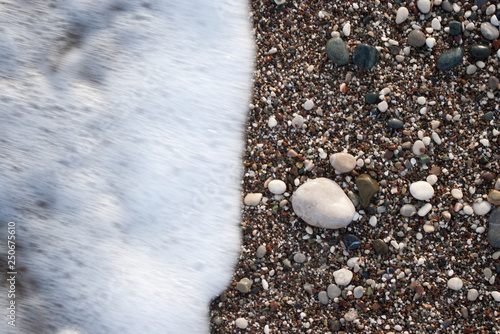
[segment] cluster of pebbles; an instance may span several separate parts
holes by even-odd
[[[500,4],[499,0],[293,1],[254,0],[251,5],[256,43],[256,65],[253,96],[249,113],[244,166],[242,226],[243,242],[241,255],[230,286],[223,294],[213,300],[210,311],[212,333],[399,333],[500,333],[500,151],[498,147],[500,106],[499,72],[500,52],[499,26]]]

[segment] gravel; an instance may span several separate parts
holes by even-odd
[[[426,15],[417,6],[418,1],[359,1],[287,2],[278,6],[274,1],[251,1],[256,48],[256,68],[247,124],[242,195],[263,193],[257,205],[242,207],[242,250],[231,284],[210,306],[211,333],[271,333],[385,332],[418,333],[500,333],[498,306],[500,286],[500,214],[493,190],[500,191],[499,112],[500,101],[498,76],[500,41],[485,38],[483,31],[494,14],[486,15],[489,1],[435,1]],[[346,225],[338,230],[309,225],[296,213],[292,204],[299,188],[320,177],[334,181],[353,206]],[[356,65],[352,56],[361,43],[376,48],[379,60],[368,70]],[[331,38],[341,36],[347,50],[347,62],[340,66],[326,55],[326,45]],[[340,174],[331,164],[328,157],[339,152],[348,152],[357,162],[352,170]],[[362,174],[369,175],[380,186],[367,202],[361,203],[357,179]],[[268,190],[269,180],[282,180],[287,190],[277,196]],[[248,293],[240,293],[235,287],[244,276],[254,281]],[[347,233],[360,239],[359,247],[349,250],[342,239]],[[412,31],[420,31],[421,46],[412,46],[407,42]],[[337,282],[339,270],[346,270],[352,274],[345,286]],[[249,325],[243,330],[234,325],[237,318],[245,318]],[[300,115],[304,122],[297,129],[291,122]],[[265,244],[266,256],[258,258],[256,250]],[[298,264],[293,258],[299,252],[308,260]],[[412,185],[419,182],[426,182],[418,192]],[[431,49],[425,43],[433,39],[435,43]],[[347,22],[351,30],[345,35]]]

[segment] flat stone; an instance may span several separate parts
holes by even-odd
[[[353,275],[353,274],[350,270],[343,268],[334,272],[333,275],[335,279],[336,284],[339,285],[346,286],[351,282]]]
[[[332,299],[339,297],[342,293],[342,290],[335,284],[330,284],[327,289],[327,293],[329,298]]]
[[[353,293],[354,297],[358,299],[362,297],[364,294],[364,288],[361,286],[356,286],[358,287],[354,288]]]
[[[495,208],[490,215],[489,219],[488,240],[490,244],[494,247],[500,247],[500,208]]]
[[[248,321],[246,319],[242,318],[237,318],[235,321],[236,328],[237,327],[241,329],[243,329],[247,328],[248,324]]]
[[[256,254],[258,258],[263,258],[267,252],[267,250],[265,246],[264,245],[260,245],[257,249]]]
[[[365,102],[368,104],[373,104],[377,102],[379,98],[379,94],[372,92],[373,93],[368,93],[365,97]]]
[[[462,31],[462,23],[458,21],[451,21],[449,24],[449,31],[450,35],[454,36],[459,35]]]
[[[444,10],[448,12],[452,12],[453,10],[453,6],[451,2],[447,0],[444,0],[441,5],[441,6]]]
[[[434,195],[434,190],[432,186],[428,182],[424,181],[419,181],[412,183],[410,186],[410,192],[412,196],[418,200],[422,200],[423,201],[431,199]]]
[[[470,289],[467,294],[467,297],[469,301],[474,301],[478,298],[479,294],[478,290],[474,289]]]
[[[482,7],[482,6],[487,4],[489,0],[475,0],[474,3],[474,5],[478,6],[479,8]]]
[[[236,286],[236,289],[242,293],[246,293],[250,292],[253,281],[245,277],[238,282]]]
[[[498,78],[494,76],[490,76],[488,80],[488,86],[490,89],[494,91],[498,89],[499,84],[499,80]]]
[[[442,71],[446,71],[450,70],[460,64],[461,64],[464,54],[464,49],[460,47],[458,47],[444,52],[440,55],[436,63],[436,67],[440,70]]]
[[[244,204],[250,206],[257,206],[262,198],[262,193],[249,193],[251,194],[247,194],[244,199]]]
[[[344,315],[344,319],[348,322],[351,322],[357,319],[358,317],[358,312],[356,310],[352,310],[348,312]]]
[[[353,62],[358,66],[364,69],[369,69],[373,67],[378,62],[379,58],[379,53],[377,49],[373,46],[365,44],[359,44],[355,49],[353,53]]]
[[[348,64],[349,60],[349,54],[346,43],[342,39],[338,37],[334,37],[329,40],[326,45],[326,53],[329,59],[331,59],[335,64],[340,65],[344,65]]]
[[[409,12],[407,8],[403,6],[399,8],[398,8],[396,16],[396,24],[400,24],[404,22],[408,17],[409,16]]]
[[[411,46],[417,47],[421,47],[425,45],[426,41],[426,37],[423,31],[419,29],[414,29],[408,36],[408,44]]]
[[[356,236],[349,234],[344,234],[342,238],[343,241],[345,246],[349,249],[352,250],[359,248],[361,244],[361,240]]]
[[[400,129],[404,127],[404,122],[402,120],[395,118],[391,118],[388,120],[388,124],[390,128],[396,129]]]
[[[376,253],[380,255],[385,254],[389,251],[389,247],[388,246],[384,241],[380,239],[377,239],[372,242],[372,245]]]
[[[285,192],[287,187],[286,186],[285,182],[284,182],[280,180],[273,180],[269,182],[268,187],[268,188],[271,193],[279,195],[284,193]]]
[[[307,223],[313,226],[324,228],[338,229],[347,226],[352,220],[355,214],[355,208],[351,201],[338,184],[331,180],[326,178],[309,179],[294,192],[292,199],[292,204],[294,212]]]
[[[500,302],[500,292],[498,291],[493,291],[492,290],[491,295],[496,302]]]
[[[294,256],[294,261],[298,263],[303,263],[305,262],[307,258],[306,257],[303,253],[296,253]]]
[[[485,22],[481,24],[480,29],[482,34],[485,39],[490,40],[494,40],[499,38],[500,33],[499,31],[495,26],[488,22]]]
[[[476,59],[487,59],[490,55],[491,51],[491,47],[489,45],[475,44],[470,47],[469,52],[472,57]]]
[[[487,199],[490,203],[496,206],[499,206],[500,204],[500,191],[493,189],[489,192]]]
[[[414,205],[410,204],[406,204],[402,206],[400,210],[401,215],[405,216],[406,217],[410,217],[417,213],[416,207]]]
[[[348,173],[352,171],[356,166],[356,159],[353,155],[346,153],[335,153],[330,156],[330,162],[333,167],[337,172],[342,173]]]
[[[463,286],[463,284],[462,280],[458,277],[453,277],[449,279],[447,283],[448,288],[449,288],[456,291],[460,290]]]
[[[482,200],[482,201],[477,202],[473,203],[473,210],[475,214],[481,216],[486,214],[490,211],[492,206],[490,202]]]
[[[360,203],[363,208],[368,207],[372,198],[379,190],[379,183],[375,180],[368,174],[360,174],[356,179],[356,184],[358,188],[359,194]]]
[[[326,291],[320,291],[318,295],[319,302],[324,305],[328,304],[329,303],[329,299]]]
[[[429,0],[418,0],[417,3],[417,8],[424,14],[426,14],[430,12],[431,8],[431,1]]]

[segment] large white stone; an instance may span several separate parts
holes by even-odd
[[[279,195],[283,194],[286,190],[286,183],[280,180],[273,180],[269,182],[268,187],[269,191],[273,193],[274,194]]]
[[[424,181],[419,181],[412,183],[410,186],[410,192],[412,196],[418,200],[427,200],[431,199],[434,195],[434,190],[432,186],[428,182]]]
[[[418,0],[417,5],[418,9],[423,13],[425,14],[429,13],[431,8],[431,4],[430,0]]]
[[[490,202],[483,200],[476,202],[473,205],[473,210],[476,215],[482,215],[480,216],[487,214],[490,210],[492,206]]]
[[[352,171],[356,166],[356,161],[355,157],[350,154],[346,153],[336,153],[331,155],[330,160],[331,165],[332,165],[337,172],[342,173],[347,173]]]
[[[336,284],[339,285],[346,286],[351,282],[353,275],[353,274],[350,270],[343,268],[338,270],[333,273],[335,280]]]
[[[244,199],[244,204],[250,206],[257,206],[262,198],[263,197],[262,193],[250,193],[246,195]]]
[[[463,287],[463,283],[461,279],[458,277],[453,277],[449,279],[447,283],[448,288],[458,291],[459,290]]]
[[[400,7],[397,11],[396,20],[396,24],[400,24],[404,22],[408,17],[409,16],[409,12],[407,8],[405,7]]]
[[[319,178],[310,180],[300,186],[294,193],[292,199],[292,204],[294,212],[307,223],[314,226],[325,228],[337,229],[347,226],[352,220],[355,214],[355,209],[353,204],[338,184],[331,180],[326,178]]]

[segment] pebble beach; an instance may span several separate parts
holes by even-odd
[[[499,34],[500,4],[498,0],[305,1],[251,0],[249,11],[255,40],[255,69],[246,132],[246,145],[243,157],[244,171],[242,186],[241,254],[231,282],[226,291],[212,301],[209,313],[212,333],[500,333],[500,150],[498,146],[500,130],[500,41]]]

